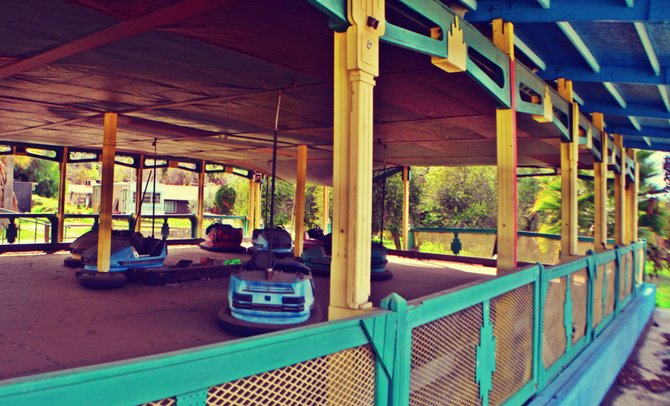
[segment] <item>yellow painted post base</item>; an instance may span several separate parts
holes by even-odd
[[[328,320],[335,320],[359,316],[363,315],[373,310],[374,310],[372,304],[368,302],[366,308],[354,309],[341,307],[329,306],[328,313]]]

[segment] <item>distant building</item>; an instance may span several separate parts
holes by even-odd
[[[152,198],[155,203],[155,212],[157,215],[168,214],[191,214],[189,206],[190,202],[196,202],[198,194],[197,186],[169,185],[157,183],[155,196],[153,193],[153,184],[149,183],[143,200],[142,209],[143,216],[152,214]],[[136,182],[119,182],[114,184],[113,201],[113,213],[118,214],[133,214],[135,210],[135,204]],[[88,187],[91,192],[91,207],[95,213],[99,211],[100,197],[100,184],[90,186],[78,185]]]

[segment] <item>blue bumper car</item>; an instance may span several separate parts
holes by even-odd
[[[242,270],[233,273],[230,278],[227,304],[218,314],[218,323],[223,329],[242,335],[250,335],[271,332],[318,322],[323,318],[321,310],[315,300],[314,281],[307,267],[294,261],[277,261],[268,251],[262,251],[255,254]]]
[[[87,232],[79,237],[70,244],[70,248],[71,256],[64,260],[64,265],[71,268],[78,268],[82,266],[81,258],[84,251],[98,243],[98,234],[97,229]],[[121,236],[130,237],[131,232],[126,230],[112,230],[112,236]]]
[[[271,251],[278,258],[293,257],[293,246],[290,234],[282,226],[277,226],[272,229],[257,229],[252,232],[252,246],[248,250],[249,253],[254,254],[260,251]]]
[[[105,289],[121,287],[127,283],[127,274],[130,270],[163,266],[167,253],[167,244],[165,240],[149,237],[144,237],[141,233],[137,232],[130,237],[119,235],[112,235],[111,246],[110,268],[109,272],[98,272],[97,263],[98,247],[97,243],[84,251],[80,260],[84,266],[82,271],[78,272],[78,280],[81,285],[90,288]]]
[[[332,244],[330,234],[325,237],[323,246],[314,247],[304,251],[302,255],[302,260],[305,265],[310,268],[313,274],[319,276],[330,276],[330,270],[332,258]],[[371,280],[376,281],[380,281],[392,279],[393,275],[391,271],[384,269],[388,263],[387,256],[387,249],[380,244],[373,243],[371,249]]]

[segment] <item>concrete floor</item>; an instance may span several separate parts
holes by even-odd
[[[228,278],[195,281],[159,286],[152,286],[130,283],[123,289],[104,291],[89,290],[79,286],[72,270],[62,265],[64,254],[0,255],[0,379],[4,379],[138,357],[231,340],[240,338],[217,328],[216,313],[224,303],[228,286]],[[392,281],[373,282],[371,299],[376,306],[388,294],[395,292],[409,300],[459,286],[492,278],[496,271],[492,268],[430,260],[410,259],[390,256],[388,269],[395,273]],[[228,258],[240,255],[211,253],[190,247],[170,247],[167,264],[174,264],[180,259],[197,259],[204,256],[215,258]],[[329,282],[328,278],[316,277],[317,299],[326,314],[329,297]]]

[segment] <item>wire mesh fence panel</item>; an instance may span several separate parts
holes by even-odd
[[[559,264],[560,248],[560,240],[557,240],[532,236],[518,236],[518,255],[520,261],[532,263],[539,262],[545,264]]]
[[[412,329],[411,373],[410,384],[410,404],[423,406],[462,405],[482,404],[479,397],[479,386],[476,382],[476,354],[480,339],[480,329],[483,321],[482,308],[480,304]]]
[[[566,277],[553,279],[549,283],[545,299],[543,313],[543,345],[542,350],[543,361],[545,369],[550,367],[566,352],[566,335],[564,321],[564,311],[566,291]]]
[[[575,343],[581,339],[586,333],[586,321],[588,309],[587,308],[587,301],[588,291],[587,287],[588,279],[588,274],[586,269],[570,274],[571,290],[570,292],[572,301],[572,316],[573,326],[572,343]]]
[[[455,241],[455,236],[453,232],[438,232],[418,231],[414,233],[415,246],[421,252],[440,254],[455,255],[455,249],[459,253],[456,255],[484,258],[491,258],[494,254],[495,234],[472,233],[462,232],[458,232],[458,241]]]
[[[619,279],[618,289],[617,293],[619,302],[623,301],[625,294],[627,288],[626,285],[628,281],[627,274],[628,276],[627,268],[627,264],[624,253],[619,258],[618,275],[618,281]]]
[[[145,403],[140,406],[173,406],[177,405],[177,402],[175,397],[169,397],[171,398],[167,398],[150,402]]]
[[[606,300],[605,317],[611,314],[614,309],[616,290],[615,281],[616,283],[616,265],[615,261],[611,261],[606,264],[606,273],[607,293]]]
[[[603,316],[603,308],[602,304],[603,296],[603,283],[606,277],[606,266],[603,264],[597,266],[594,280],[592,281],[593,285],[593,310],[592,327],[596,327],[602,320]]]
[[[645,264],[645,257],[644,246],[636,252],[636,285],[642,284],[644,280]]]
[[[365,345],[252,376],[215,386],[209,387],[207,404],[220,406],[255,405],[373,405],[375,392],[375,357],[370,347]]]
[[[491,300],[491,315],[496,341],[496,368],[492,378],[492,390],[490,394],[491,404],[498,405],[503,403],[531,380],[533,372],[533,338],[534,316],[534,284],[527,284]]]
[[[624,257],[627,272],[625,273],[626,281],[624,295],[625,297],[629,296],[632,292],[633,284],[634,284],[635,276],[634,272],[635,272],[633,259],[633,255],[632,251],[625,254]]]

